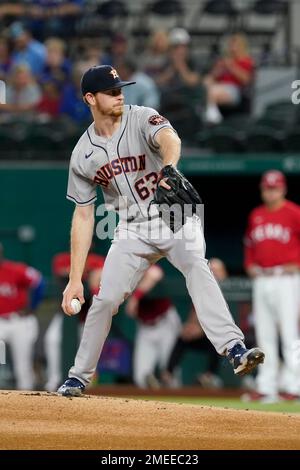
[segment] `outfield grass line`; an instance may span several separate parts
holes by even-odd
[[[162,401],[174,403],[190,404],[202,406],[207,406],[236,409],[278,412],[285,413],[300,413],[300,402],[284,401],[272,404],[266,404],[254,402],[244,402],[239,399],[234,398],[230,399],[226,398],[204,397],[199,398],[189,397],[160,396],[140,396],[138,397],[131,397],[131,398],[155,401]]]

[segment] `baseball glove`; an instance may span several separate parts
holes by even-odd
[[[198,213],[199,205],[203,203],[198,193],[189,181],[172,165],[168,165],[163,167],[158,177],[157,186],[153,199],[150,204],[156,204],[159,209],[160,215],[168,224],[173,232],[180,228],[186,221],[186,217]],[[159,182],[164,178],[166,182],[171,188],[169,190],[159,185]]]

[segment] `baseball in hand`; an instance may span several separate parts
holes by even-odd
[[[76,298],[73,298],[71,302],[71,306],[73,311],[73,315],[77,314],[79,313],[81,309],[81,305],[80,301]]]

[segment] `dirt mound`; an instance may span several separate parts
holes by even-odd
[[[118,449],[188,449],[300,449],[300,416],[236,410],[181,404],[92,396],[85,396],[81,398],[67,398],[44,392],[14,392],[2,391],[0,395],[0,449],[103,449],[107,450]]]

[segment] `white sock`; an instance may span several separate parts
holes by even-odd
[[[216,104],[211,103],[207,105],[205,116],[206,121],[211,123],[216,124],[220,123],[223,119],[222,114],[221,114],[219,109],[216,105]]]

